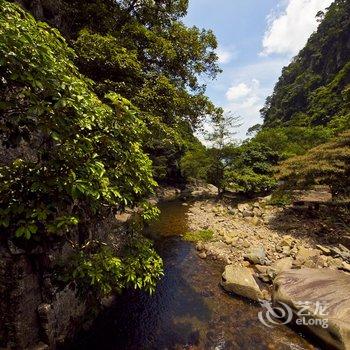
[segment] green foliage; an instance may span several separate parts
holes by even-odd
[[[269,202],[269,204],[277,206],[284,206],[288,205],[292,203],[292,196],[290,192],[284,188],[282,187],[273,192],[272,195],[271,199]]]
[[[232,191],[243,193],[249,195],[264,193],[269,191],[277,186],[277,181],[270,175],[257,174],[253,169],[249,168],[245,168],[241,170],[228,171],[226,176],[227,180],[226,188]]]
[[[217,57],[214,50],[217,46],[216,38],[211,31],[201,30],[195,27],[188,28],[179,19],[187,13],[187,1],[167,1],[160,5],[156,2],[110,1],[103,3],[98,0],[93,0],[87,5],[81,1],[67,2],[67,14],[61,17],[70,24],[73,12],[77,27],[71,29],[77,37],[73,44],[77,54],[76,62],[81,72],[96,82],[94,90],[102,98],[107,91],[113,91],[127,98],[144,113],[144,121],[151,132],[144,145],[145,152],[149,154],[154,164],[154,177],[160,181],[181,181],[180,160],[185,153],[188,141],[192,136],[194,128],[200,125],[202,119],[208,115],[214,115],[219,112],[204,94],[205,86],[199,83],[198,76],[206,74],[213,78],[220,71],[216,63]],[[100,18],[102,10],[105,18]],[[95,22],[96,15],[100,20]],[[188,127],[184,128],[185,123]]]
[[[267,192],[276,186],[277,182],[274,177],[274,165],[276,165],[279,159],[278,153],[274,152],[267,146],[254,140],[255,141],[246,142],[236,149],[236,155],[232,160],[229,167],[226,170],[225,178],[226,184],[226,188],[232,191],[239,192],[250,195]]]
[[[151,294],[155,291],[156,283],[163,274],[163,262],[152,247],[151,242],[143,238],[139,238],[133,240],[128,246],[123,256],[119,257],[110,249],[106,247],[98,248],[95,252],[87,254],[82,250],[73,258],[72,270],[69,275],[68,279],[73,278],[78,284],[82,293],[85,291],[93,291],[95,295],[102,297],[114,292],[119,292],[125,288],[143,289]]]
[[[187,151],[181,160],[181,170],[184,177],[188,179],[192,178],[201,180],[208,181],[209,173],[212,166],[213,160],[210,156],[210,152],[203,145],[199,143],[193,145],[190,150]]]
[[[279,156],[283,159],[296,155],[300,155],[305,153],[309,149],[325,142],[331,138],[334,135],[335,131],[332,127],[324,127],[322,126],[312,127],[289,126],[291,127],[286,127],[264,128],[260,131],[257,134],[252,141],[264,145],[280,155]]]
[[[158,207],[148,202],[142,202],[141,205],[142,212],[141,213],[141,217],[145,222],[149,222],[155,219],[157,219],[160,214],[160,211]]]
[[[44,236],[53,233],[63,233],[70,227],[82,222],[87,223],[92,215],[97,215],[106,207],[122,207],[132,204],[151,192],[155,183],[152,178],[151,162],[142,150],[142,140],[148,131],[137,110],[129,101],[114,93],[108,93],[103,102],[91,91],[91,82],[80,75],[72,62],[74,53],[56,30],[35,20],[16,5],[1,0],[0,23],[0,69],[1,79],[0,102],[1,114],[0,127],[3,143],[9,150],[9,156],[2,160],[0,171],[1,180],[1,222],[9,223],[6,231],[10,234],[29,238],[34,235]]]
[[[186,241],[196,242],[201,241],[208,241],[212,239],[213,235],[214,234],[212,230],[198,230],[200,231],[186,232],[183,237]]]
[[[350,27],[350,5],[348,1],[342,0],[336,0],[332,4],[323,18],[316,33],[311,36],[306,45],[294,59],[290,65],[284,68],[272,95],[266,101],[265,107],[261,111],[264,118],[264,127],[325,125],[335,117],[347,116],[349,119],[349,70],[350,58],[347,44]]]
[[[304,188],[311,185],[318,184],[324,184],[329,185],[332,190],[333,195],[338,196],[349,196],[350,192],[349,182],[350,170],[350,130],[341,134],[330,141],[321,145],[311,149],[304,155],[291,158],[282,163],[280,167],[279,177],[284,180],[292,187],[300,187]]]
[[[239,127],[240,116],[236,116],[231,113],[225,113],[221,110],[219,115],[213,119],[212,127],[212,131],[207,134],[207,140],[211,143],[211,147],[209,150],[209,156],[211,160],[211,166],[208,172],[208,181],[218,187],[219,193],[220,194],[225,191],[226,182],[226,170],[230,165],[232,158],[236,155],[234,137],[235,133],[235,128]]]

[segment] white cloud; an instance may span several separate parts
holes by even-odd
[[[260,55],[269,55],[274,53],[281,54],[295,55],[304,47],[309,37],[317,28],[318,23],[315,17],[318,11],[326,9],[334,0],[288,0],[286,10],[279,14],[271,13],[267,20],[269,24],[263,39],[263,49]]]
[[[251,88],[246,85],[248,84],[242,83],[237,84],[239,85],[231,86],[226,93],[226,98],[230,101],[236,100],[246,96],[251,92]]]
[[[229,111],[241,117],[241,121],[243,125],[237,130],[237,136],[241,139],[245,137],[246,130],[251,126],[259,122],[260,122],[260,115],[259,111],[263,105],[266,94],[266,89],[261,87],[260,81],[254,78],[249,81],[237,83],[229,88],[226,93],[226,98],[228,102],[225,107],[225,111]]]
[[[234,59],[236,55],[235,51],[229,48],[219,47],[217,50],[218,59],[218,63],[221,64],[226,64],[230,63],[232,59]]]

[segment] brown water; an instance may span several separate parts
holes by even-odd
[[[161,205],[162,213],[160,220],[148,229],[149,234],[154,238],[156,247],[165,264],[165,275],[153,296],[140,292],[131,291],[123,294],[115,306],[97,320],[92,330],[73,345],[71,349],[145,350],[152,349],[158,350],[175,349],[242,349],[253,350],[266,349],[287,350],[318,349],[300,335],[284,325],[268,328],[260,323],[257,317],[260,307],[245,300],[228,295],[218,285],[223,267],[211,261],[199,259],[193,245],[182,240],[179,235],[186,231],[186,207],[175,201]]]

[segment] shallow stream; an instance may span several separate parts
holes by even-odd
[[[165,264],[165,275],[153,296],[140,292],[129,292],[122,295],[115,306],[98,319],[92,330],[75,343],[71,349],[141,350],[146,349],[164,350],[169,349],[245,349],[249,350],[270,349],[286,350],[319,349],[284,324],[269,329],[258,321],[258,312],[262,310],[259,306],[242,299],[228,295],[220,288],[219,283],[223,266],[212,261],[200,259],[191,243],[183,241],[179,235],[186,233],[187,207],[179,202],[161,204],[162,213],[159,221],[148,228],[148,232],[155,241],[155,245]]]

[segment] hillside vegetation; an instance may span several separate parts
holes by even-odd
[[[201,146],[194,147],[186,154],[184,171],[190,176],[203,178],[212,182],[213,169],[221,168],[214,182],[218,187],[248,195],[254,195],[268,192],[276,188],[278,180],[284,180],[287,187],[304,189],[313,184],[329,184],[334,195],[349,196],[349,163],[347,154],[349,150],[350,108],[350,2],[342,0],[335,0],[325,13],[318,13],[320,24],[317,31],[311,36],[306,45],[288,66],[284,68],[271,96],[267,98],[265,106],[261,111],[264,124],[253,126],[248,132],[249,139],[240,145],[228,140],[225,134],[218,132],[225,122],[221,119],[213,134],[217,141],[211,149],[206,149]],[[196,170],[191,168],[188,161],[196,161]],[[220,154],[218,163],[216,154]]]

